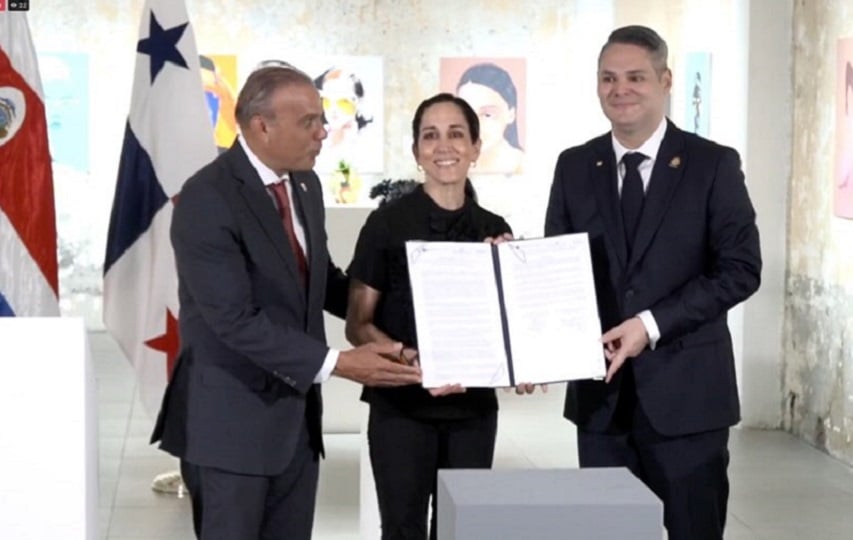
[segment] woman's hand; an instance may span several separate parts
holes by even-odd
[[[455,394],[465,393],[467,389],[459,384],[450,384],[435,388],[429,388],[428,390],[430,394],[434,397],[438,397]]]
[[[466,393],[466,388],[459,384],[448,384],[440,387],[427,389],[431,396],[435,397],[439,397],[453,394]],[[404,348],[401,352],[401,358],[405,357],[409,364],[415,366],[420,367],[417,350],[410,348]]]
[[[503,233],[502,235],[494,237],[488,237],[484,239],[484,242],[495,244],[499,244],[506,241],[510,241],[514,239],[512,233]]]
[[[514,388],[517,395],[521,395],[530,394],[534,393],[537,385],[529,383],[522,383],[515,386]],[[548,389],[548,384],[540,384],[540,386],[542,393],[547,393]],[[509,392],[512,390],[511,386],[504,389],[505,392]]]

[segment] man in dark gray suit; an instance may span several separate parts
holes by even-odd
[[[722,539],[729,490],[727,476],[729,427],[740,419],[732,342],[725,318],[728,310],[751,295],[759,287],[761,263],[758,231],[737,152],[679,129],[663,116],[672,81],[665,42],[650,28],[631,26],[614,30],[599,54],[598,93],[603,111],[612,124],[611,132],[563,152],[558,159],[546,217],[545,235],[586,232],[589,237],[607,368],[606,380],[569,383],[564,414],[577,425],[580,466],[625,466],[644,482],[664,501],[664,522],[671,540]]]
[[[322,452],[320,383],[333,374],[367,385],[394,386],[420,382],[420,370],[381,357],[400,354],[400,345],[369,345],[341,352],[329,349],[325,343],[322,310],[344,316],[348,280],[331,261],[327,250],[321,184],[311,169],[326,135],[320,98],[309,76],[291,67],[263,67],[250,75],[238,97],[236,115],[242,134],[232,147],[189,179],[182,189],[173,217],[171,232],[179,279],[181,352],[152,438],[161,448],[181,459],[182,471],[192,498],[196,533],[202,540],[309,539],[312,529],[319,459]]]

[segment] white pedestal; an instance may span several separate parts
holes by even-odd
[[[20,540],[62,539],[67,540],[96,540],[98,531],[97,428],[94,374],[83,320],[75,318],[0,318],[0,425],[3,433],[0,437],[0,538]]]
[[[437,536],[439,540],[469,540],[474,539],[513,540],[521,538],[534,538],[540,540],[562,540],[568,538],[607,540],[660,540],[663,536],[663,509],[660,500],[625,468],[593,468],[588,469],[466,470],[440,470],[438,474],[437,501],[438,505]]]

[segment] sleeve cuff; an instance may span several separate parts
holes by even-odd
[[[650,349],[654,350],[658,341],[660,338],[660,332],[656,322],[650,310],[646,310],[641,312],[637,315],[641,320],[648,336]]]
[[[330,348],[326,356],[323,364],[320,370],[315,377],[314,383],[324,383],[329,379],[337,363],[340,352],[338,350]]]

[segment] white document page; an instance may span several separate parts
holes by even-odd
[[[508,322],[515,383],[538,383],[603,377],[606,373],[588,238],[585,233],[503,243],[498,248]]]
[[[428,388],[457,383],[467,387],[491,387],[510,386],[496,283],[490,244],[483,243],[427,242],[406,242],[409,272],[415,309],[415,318],[423,386]]]

